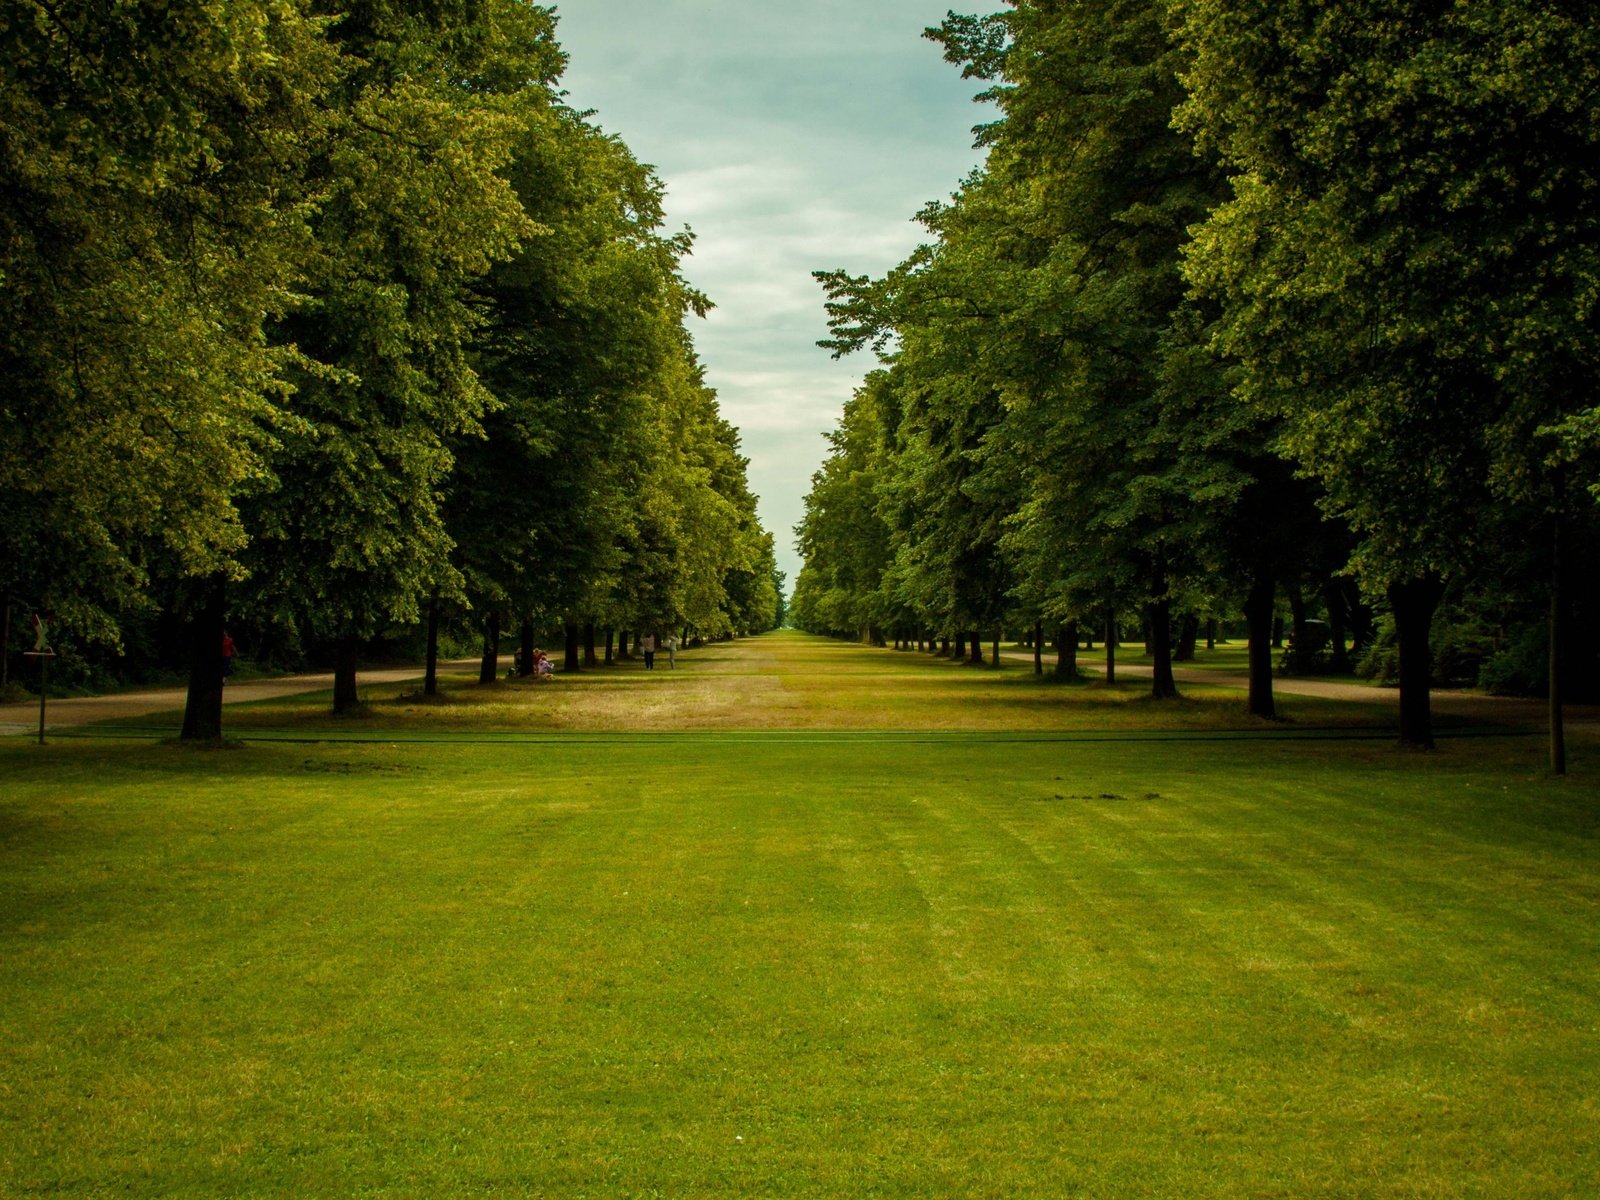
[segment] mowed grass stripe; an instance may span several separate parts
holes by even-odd
[[[8,1067],[0,1094],[0,1192],[90,1195],[1001,1196],[1036,1195],[1583,1195],[1599,1182],[1591,1082],[1597,1059],[1595,793],[1591,783],[1543,779],[1533,742],[1463,741],[1427,758],[1354,743],[1059,743],[978,738],[782,740],[711,736],[555,745],[256,744],[226,754],[96,742],[0,748],[0,1012]]]

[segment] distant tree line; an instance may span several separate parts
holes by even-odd
[[[561,631],[571,659],[587,632],[686,629],[709,638],[772,627],[780,614],[772,537],[759,526],[736,430],[720,416],[684,324],[709,306],[678,270],[691,236],[664,232],[661,183],[621,142],[564,102],[554,11],[520,1],[240,0],[225,5],[0,3],[0,594],[7,604],[7,671],[15,678],[20,622],[38,611],[84,665],[131,675],[177,655],[190,666],[189,736],[215,737],[221,725],[219,650],[225,620],[286,655],[312,652],[337,662],[336,709],[356,703],[356,654],[375,637],[411,629],[481,636],[492,653],[503,631]]]
[[[797,531],[804,560],[789,619],[813,631],[977,650],[979,637],[1036,626],[1070,657],[1083,639],[1132,622],[1153,652],[1155,697],[1177,695],[1171,664],[1210,620],[1241,614],[1249,625],[1252,712],[1272,716],[1273,625],[1289,612],[1289,662],[1303,669],[1390,658],[1399,682],[1401,739],[1431,746],[1430,681],[1439,677],[1549,691],[1558,770],[1562,690],[1600,688],[1594,561],[1600,549],[1596,305],[1600,297],[1600,10],[1582,0],[1445,5],[1397,0],[1012,0],[1000,14],[950,17],[930,34],[967,76],[987,80],[998,119],[976,131],[988,157],[951,198],[918,215],[932,238],[882,278],[823,272],[835,354],[874,348],[883,362],[847,405]]]

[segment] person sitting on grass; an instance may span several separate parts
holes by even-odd
[[[541,648],[535,648],[533,655],[533,675],[536,680],[552,678],[553,673],[553,664],[549,657],[545,655]]]

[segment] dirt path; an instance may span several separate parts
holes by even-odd
[[[176,712],[181,715],[172,725],[176,732],[186,699],[186,689],[179,687],[98,696],[51,699],[46,703],[46,730],[75,727],[105,720],[134,718]],[[223,690],[224,705],[277,698],[332,688],[334,675],[328,672],[229,683]],[[39,711],[37,699],[23,703],[0,705],[0,735],[38,731]],[[425,669],[420,665],[360,671],[358,681],[361,686],[421,679]],[[477,665],[477,659],[440,662],[440,671]]]

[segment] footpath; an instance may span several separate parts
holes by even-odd
[[[46,705],[46,730],[84,726],[98,721],[175,714],[172,724],[174,734],[179,730],[187,693],[185,686],[93,696],[49,699]],[[328,672],[230,682],[223,689],[223,705],[278,698],[333,688],[334,673]],[[0,736],[38,731],[39,709],[37,698],[20,703],[0,705]],[[362,670],[357,677],[360,685],[421,680],[425,672],[422,665]],[[477,659],[440,662],[440,671],[477,665]]]

